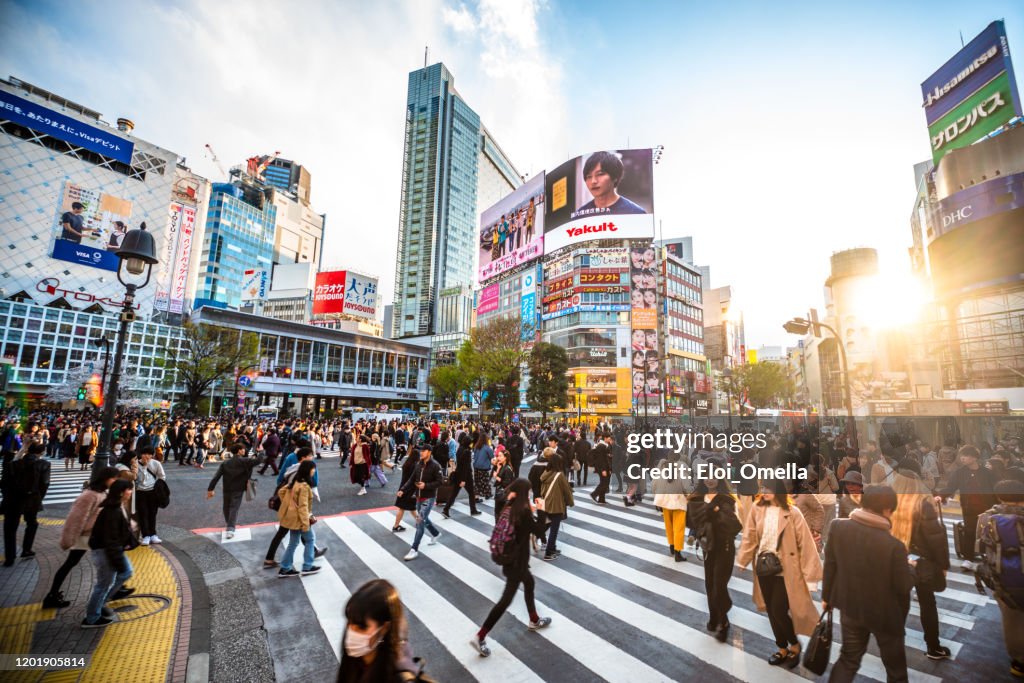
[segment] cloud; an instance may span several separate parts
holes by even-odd
[[[458,33],[465,33],[473,31],[477,26],[475,18],[465,5],[460,5],[457,10],[446,6],[442,8],[442,15],[444,23]]]

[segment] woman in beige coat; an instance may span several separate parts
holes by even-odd
[[[753,507],[742,532],[742,543],[737,558],[737,565],[746,566],[755,561],[763,553],[774,553],[780,561],[782,570],[780,575],[756,576],[753,589],[753,599],[759,610],[767,612],[778,649],[769,659],[769,663],[794,668],[800,661],[800,647],[797,634],[810,635],[818,621],[819,615],[811,597],[810,584],[816,584],[822,577],[822,564],[809,528],[800,510],[790,504],[784,480],[773,480],[764,486],[760,500]]]

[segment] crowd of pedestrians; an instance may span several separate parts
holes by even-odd
[[[125,414],[114,430],[111,466],[95,471],[69,512],[59,545],[68,553],[43,601],[46,607],[68,607],[61,586],[88,550],[97,574],[82,626],[105,626],[116,619],[105,603],[129,595],[133,569],[125,551],[137,545],[160,544],[156,516],[166,497],[166,467],[218,465],[206,493],[211,499],[221,485],[227,539],[234,534],[241,502],[254,496],[255,482],[269,471],[276,478],[270,503],[280,523],[263,562],[283,578],[315,574],[326,547],[317,547],[318,461],[326,450],[336,450],[357,496],[392,476],[398,481],[393,532],[402,534],[407,514],[415,528],[405,561],[412,561],[443,536],[431,518],[436,506],[446,520],[464,489],[471,516],[486,503],[495,510],[489,550],[505,579],[505,587],[470,643],[482,657],[491,654],[487,638],[522,587],[531,631],[549,626],[552,618],[538,614],[530,558],[557,562],[559,529],[570,522],[579,487],[597,481],[589,497],[597,505],[635,506],[650,492],[663,522],[669,557],[683,563],[688,545],[703,564],[709,631],[722,643],[729,642],[730,581],[737,565],[753,569],[753,603],[767,615],[776,647],[768,662],[794,669],[802,659],[800,635],[809,636],[827,611],[841,612],[842,645],[829,679],[851,681],[873,636],[890,681],[906,680],[905,623],[915,593],[929,659],[949,659],[951,650],[941,643],[936,595],[945,591],[951,556],[941,509],[956,496],[964,517],[956,533],[960,570],[974,573],[993,591],[1000,609],[1012,673],[1024,676],[1024,580],[1020,567],[1019,530],[1024,528],[1024,479],[1019,440],[1008,436],[995,444],[927,444],[908,432],[885,432],[860,446],[856,437],[804,428],[770,434],[762,449],[677,451],[647,448],[627,452],[628,427],[601,424],[592,430],[567,426],[397,420],[380,422],[231,419],[163,421]],[[9,568],[18,556],[17,531],[24,521],[20,557],[31,560],[38,517],[54,465],[90,467],[101,437],[89,417],[59,414],[0,422],[0,446],[3,450],[4,565]],[[373,672],[384,680],[418,668],[408,648],[407,628],[395,587],[380,579],[361,588],[350,599],[339,680],[363,680]],[[734,469],[747,462],[764,467],[806,467],[806,479],[701,478],[681,475],[679,466],[701,463]],[[637,469],[654,467],[666,473],[650,482]],[[537,454],[529,469],[522,467],[526,454]],[[280,563],[276,553],[288,538]],[[811,597],[821,587],[820,605]]]

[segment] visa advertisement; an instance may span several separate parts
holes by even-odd
[[[935,165],[948,151],[975,143],[1022,112],[1003,21],[994,21],[920,85]]]
[[[595,239],[652,239],[654,235],[653,202],[653,157],[651,148],[633,150],[599,151],[567,161],[545,175],[545,196],[548,200],[544,231],[544,253],[549,254],[565,247]]]
[[[118,270],[120,262],[115,253],[127,231],[132,210],[132,202],[128,200],[66,182],[61,197],[55,229],[54,244],[52,254],[53,258],[114,272]]]
[[[482,212],[479,237],[479,282],[482,283],[543,255],[544,229],[544,174],[541,173],[491,207]]]

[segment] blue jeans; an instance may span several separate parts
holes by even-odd
[[[309,531],[289,530],[289,541],[283,558],[280,567],[285,571],[293,569],[293,562],[295,552],[300,540],[304,543],[303,564],[301,570],[306,571],[312,567],[315,557],[315,534],[311,525]]]
[[[96,580],[86,610],[86,619],[88,623],[95,623],[101,617],[102,609],[109,596],[117,592],[122,586],[134,573],[129,559],[124,555],[126,569],[122,572],[116,571],[107,556],[105,550],[94,550],[89,551],[96,571]]]
[[[429,515],[435,503],[435,497],[417,501],[416,509],[419,520],[416,526],[416,532],[412,546],[412,550],[418,550],[422,538],[424,534],[424,529],[429,529],[432,536],[437,537],[440,533],[429,519]]]

